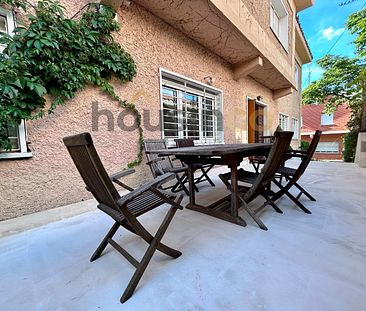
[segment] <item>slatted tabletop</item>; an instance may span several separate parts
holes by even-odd
[[[254,151],[269,150],[272,144],[264,143],[252,143],[250,144],[221,144],[198,146],[192,147],[174,148],[170,149],[152,150],[148,152],[161,155],[190,156],[221,156],[233,154],[250,153]]]

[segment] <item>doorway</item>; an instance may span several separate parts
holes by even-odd
[[[265,115],[266,105],[254,99],[248,98],[248,107],[247,111],[248,117],[248,143],[257,143],[261,142],[261,137],[265,136]]]

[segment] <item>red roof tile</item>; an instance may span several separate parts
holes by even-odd
[[[313,132],[319,129],[324,132],[331,131],[344,131],[348,130],[347,124],[349,120],[351,115],[351,111],[345,104],[338,106],[337,110],[334,114],[333,120],[334,124],[330,125],[321,125],[321,116],[324,109],[324,104],[312,104],[308,105],[302,106],[302,125],[301,132],[304,133],[309,132]]]

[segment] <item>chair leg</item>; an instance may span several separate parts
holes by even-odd
[[[299,198],[302,193],[308,197],[311,201],[316,201],[316,199],[307,192],[304,188],[299,185],[300,184],[295,183],[294,185],[301,191],[299,196],[298,196]]]
[[[189,191],[188,190],[184,184],[185,180],[185,174],[180,177],[179,174],[175,174],[177,182],[172,188],[171,191],[174,192],[178,192],[182,190],[187,194],[185,195],[189,195]]]
[[[231,186],[230,182],[224,177],[224,174],[219,174],[219,177],[224,184],[227,188],[228,189],[230,190]]]
[[[116,232],[120,226],[121,225],[117,222],[116,221],[109,231],[95,251],[91,257],[90,260],[92,262],[100,257],[102,253],[108,244],[108,240],[113,237]]]
[[[252,211],[244,200],[239,196],[239,198],[242,202],[243,203],[243,207],[247,213],[248,213],[261,229],[267,231],[268,229],[258,216]]]
[[[121,303],[123,303],[129,299],[132,295],[138,284],[138,283],[147,267],[151,259],[167,229],[177,209],[176,207],[172,206],[165,217],[157,232],[155,236],[151,242],[146,252],[138,266],[128,285],[120,299]]]
[[[214,187],[215,185],[211,179],[208,175],[208,173],[212,168],[215,165],[211,165],[211,167],[210,165],[206,171],[205,168],[201,167],[201,169],[200,169],[202,173],[200,177],[197,179],[196,183],[198,183],[203,181],[207,181],[211,184],[210,185]]]
[[[255,162],[251,161],[250,162],[252,165],[255,171],[255,173],[259,173],[259,169],[260,165],[259,163],[256,164]]]
[[[261,193],[263,197],[267,200],[268,204],[272,206],[274,210],[278,213],[283,214],[283,212],[275,203],[264,191],[263,193]]]
[[[283,180],[283,174],[281,174],[279,181],[280,184],[282,184]]]
[[[211,166],[206,170],[203,169],[204,172],[204,176],[205,174],[207,180],[213,188],[214,186],[215,188],[215,184],[214,183],[208,175],[208,172],[212,169],[213,165]]]
[[[280,192],[283,192],[285,194],[300,208],[306,213],[309,214],[311,214],[311,211],[310,211],[298,200],[284,187],[276,181],[275,180],[273,181],[280,189],[279,193]],[[277,196],[277,195],[278,194],[274,195]]]

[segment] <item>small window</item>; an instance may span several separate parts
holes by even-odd
[[[271,0],[270,9],[270,24],[271,28],[287,52],[288,48],[288,13],[285,6],[282,1],[283,0]]]
[[[322,114],[321,117],[321,125],[331,125],[335,124],[333,122],[333,115],[334,117],[333,113],[331,114]]]
[[[8,26],[7,17],[3,15],[0,14],[0,31],[6,33],[8,33]]]
[[[298,119],[294,118],[292,118],[292,130],[294,133],[293,138],[294,140],[298,140],[299,138],[299,123]]]
[[[23,158],[32,156],[31,152],[28,152],[27,148],[26,139],[26,129],[24,120],[17,124],[10,124],[5,128],[6,134],[10,142],[11,146],[11,150],[0,150],[0,159],[17,158]],[[0,8],[0,32],[4,32],[12,35],[14,28],[14,22],[12,12]],[[6,46],[0,44],[0,53],[4,50]]]
[[[219,143],[223,142],[222,115],[222,110],[221,106],[222,100],[222,92],[205,85],[177,75],[177,76],[170,72],[162,71],[161,80],[163,137],[168,140],[168,145],[174,145],[174,139],[181,138],[192,138],[196,140],[198,144],[206,144]]]
[[[10,142],[11,146],[11,150],[0,150],[0,159],[19,158],[24,158],[31,157],[33,153],[28,152],[26,140],[26,129],[24,120],[18,124],[14,124],[8,125],[6,129],[8,138]]]
[[[289,117],[287,115],[283,114],[280,113],[279,116],[279,125],[281,129],[281,130],[285,131],[289,130]]]
[[[339,154],[339,143],[337,142],[319,142],[317,146],[316,151],[318,153],[326,153]]]
[[[11,36],[14,29],[14,22],[13,15],[11,11],[0,8],[0,32],[9,34]],[[6,46],[2,44],[0,44],[0,53],[4,50]]]

